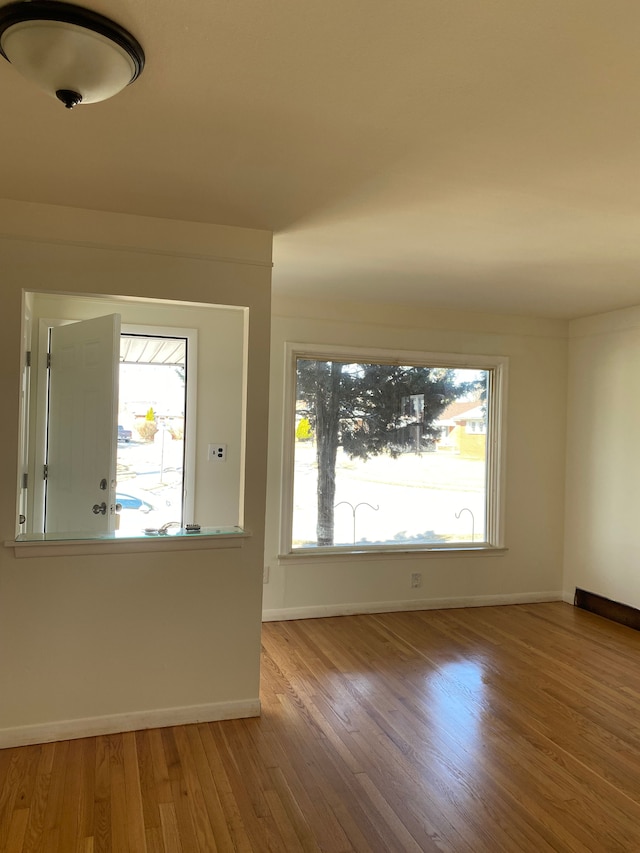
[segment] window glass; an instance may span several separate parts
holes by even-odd
[[[290,550],[326,548],[457,547],[495,543],[496,533],[490,508],[495,487],[489,450],[494,429],[492,418],[498,386],[493,366],[456,366],[438,358],[437,363],[397,364],[380,361],[313,358],[295,356],[293,487]]]
[[[121,335],[119,379],[119,394],[117,448],[117,522],[119,531],[135,534],[144,529],[159,528],[163,525],[180,525],[183,521],[184,467],[187,388],[186,378],[188,338],[137,334]]]

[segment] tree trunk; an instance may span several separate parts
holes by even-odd
[[[318,380],[316,386],[316,431],[318,476],[317,499],[317,546],[330,546],[334,544],[335,472],[339,437],[340,385],[343,364],[331,362],[328,374],[320,375],[321,364],[318,364]]]

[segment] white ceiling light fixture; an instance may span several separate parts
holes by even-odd
[[[55,0],[27,0],[0,7],[0,52],[23,76],[60,101],[69,109],[79,104],[93,103],[105,100],[118,93],[137,78],[143,70],[145,59],[142,47],[134,37],[118,24],[97,13],[72,4]]]

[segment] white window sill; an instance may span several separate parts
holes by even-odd
[[[24,539],[5,541],[5,547],[13,549],[15,558],[24,558],[71,555],[75,556],[190,550],[241,548],[250,533],[239,528],[203,528],[200,532],[187,534],[181,531],[169,533],[162,535],[123,536],[117,533],[106,534],[97,538],[84,538],[79,534],[37,534]]]
[[[297,550],[287,554],[278,555],[278,563],[293,563],[306,564],[310,562],[343,562],[356,560],[361,561],[400,559],[423,559],[497,557],[505,555],[509,548],[485,545],[439,548],[408,548],[394,547],[372,550],[353,548],[321,548]]]

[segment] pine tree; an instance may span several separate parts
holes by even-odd
[[[337,451],[340,446],[352,458],[367,459],[386,451],[393,457],[408,449],[424,449],[434,440],[437,430],[434,423],[447,405],[470,391],[470,383],[456,383],[454,369],[434,367],[415,367],[386,364],[347,363],[299,359],[297,365],[297,398],[305,402],[315,434],[318,475],[317,488],[317,546],[333,546]]]

